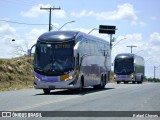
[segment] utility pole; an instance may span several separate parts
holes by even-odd
[[[130,45],[132,46],[126,46],[131,48],[131,52],[132,54],[132,49],[133,47],[137,47],[138,46],[134,46]]]
[[[51,8],[42,8],[41,6],[40,10],[49,10],[49,32],[51,29],[51,11],[54,10],[60,10],[61,8],[60,7],[58,8],[52,7],[54,8],[49,7]]]

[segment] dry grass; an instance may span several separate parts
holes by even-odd
[[[0,59],[0,90],[13,90],[17,89],[28,88],[33,87],[33,72],[34,74],[33,67],[33,57],[29,57],[23,56],[25,57],[21,57],[9,59]]]

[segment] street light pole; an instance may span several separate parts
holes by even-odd
[[[92,31],[96,30],[100,30],[98,28],[95,28],[91,29],[88,33],[89,35]]]
[[[60,30],[67,24],[75,22],[76,21],[72,21],[68,22],[61,26],[58,30]]]
[[[141,50],[139,51],[138,51],[135,53],[133,54],[137,54],[145,50]]]
[[[58,29],[55,25],[51,24],[51,29],[52,31],[53,27],[57,29],[58,31],[59,27]]]
[[[112,46],[112,48],[116,46],[117,44],[123,40],[127,39],[128,38],[125,38],[121,39],[116,43]]]
[[[149,60],[153,58],[151,57],[149,57],[146,61],[145,59],[145,63],[149,61]]]

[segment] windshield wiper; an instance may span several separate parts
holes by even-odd
[[[40,71],[44,71],[39,67],[35,67],[33,68]]]
[[[53,71],[52,68],[52,63],[50,63],[46,65],[43,70],[45,71],[43,72],[48,72]]]

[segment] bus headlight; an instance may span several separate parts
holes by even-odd
[[[72,75],[67,75],[69,74],[65,75],[61,75],[60,78],[61,81],[65,81],[69,80],[73,78]]]
[[[34,76],[34,79],[38,81],[40,81],[40,79],[36,76]]]
[[[129,78],[133,78],[134,77],[133,74],[128,75]]]

